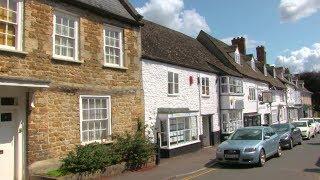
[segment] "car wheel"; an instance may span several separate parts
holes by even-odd
[[[282,153],[282,149],[280,145],[278,145],[278,149],[276,155],[276,157],[281,157]],[[292,141],[291,140],[291,142],[292,142]]]
[[[259,167],[263,167],[265,164],[266,160],[266,156],[264,150],[262,149],[259,154],[259,161],[258,165]]]
[[[300,140],[298,144],[299,145],[301,145],[303,140],[302,136],[300,134],[300,139],[299,137]]]
[[[293,147],[293,140],[291,138],[290,140],[288,149],[292,149]]]

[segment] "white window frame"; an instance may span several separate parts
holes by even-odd
[[[252,58],[251,62],[251,66],[254,71],[256,70],[255,62],[253,58]]]
[[[243,123],[242,110],[223,110],[225,111],[221,112],[222,116],[221,117],[221,129],[222,133],[229,134],[233,133],[236,130],[243,127]],[[238,119],[237,117],[238,115]],[[236,118],[233,118],[234,117]]]
[[[251,101],[257,101],[257,95],[256,88],[252,87],[249,87],[249,91],[248,100]]]
[[[237,64],[241,64],[241,58],[240,53],[236,51],[235,54],[235,61]]]
[[[167,92],[169,96],[175,96],[179,95],[180,91],[179,78],[180,80],[179,75],[180,74],[172,71],[168,71],[167,76]],[[170,82],[169,81],[169,73],[172,73],[173,77],[172,75],[172,80],[174,81]],[[172,84],[172,93],[169,92],[169,84]],[[179,76],[178,77],[178,82],[175,82],[175,75]],[[175,86],[178,85],[178,92],[176,92],[176,90]]]
[[[177,117],[173,117],[161,120],[165,125],[166,123],[166,129],[162,129],[165,131],[160,133],[162,137],[163,135],[166,139],[167,145],[163,145],[161,139],[160,142],[160,147],[164,149],[172,149],[192,144],[199,142],[199,125],[198,116],[189,115],[183,116],[184,115]],[[183,140],[183,142],[178,142],[179,137],[183,137],[182,133],[184,136],[186,131],[190,131],[190,140],[188,141]],[[180,130],[178,130],[178,118],[183,118],[184,120],[184,128]],[[176,129],[171,131],[171,126],[170,128],[171,123],[175,118],[176,124]],[[185,119],[188,118],[189,120],[189,128],[186,128]],[[195,139],[192,139],[193,135],[197,135]],[[192,127],[192,123],[195,123],[195,127]],[[173,142],[177,142],[178,143],[172,144],[170,144]],[[175,141],[171,140],[175,138],[176,138]],[[192,119],[196,121],[192,122]]]
[[[16,0],[17,6],[16,16],[15,35],[15,46],[0,45],[0,49],[5,50],[18,51],[22,51],[23,49],[23,36],[24,16],[24,4],[22,0]],[[4,22],[8,22],[7,21],[1,20],[0,21]]]
[[[52,47],[52,57],[55,59],[69,61],[75,62],[79,62],[79,16],[75,14],[62,10],[58,9],[60,10],[55,10],[53,17],[53,29],[52,40],[53,38]],[[58,15],[63,16],[68,18],[74,20],[75,24],[74,25],[74,42],[75,40],[74,49],[74,57],[70,57],[66,56],[58,55],[55,54],[55,44],[56,26],[55,28],[56,22],[56,16]]]
[[[226,94],[237,95],[242,95],[243,93],[243,80],[239,78],[226,76],[221,76],[220,79],[220,90],[221,94],[226,95]],[[241,88],[241,92],[237,93],[238,92],[231,92],[231,86],[233,86],[237,91],[237,88]],[[222,86],[226,86],[227,88],[227,92],[222,92]],[[231,84],[231,79],[234,79],[235,80],[236,84]],[[222,78],[226,78],[226,82],[224,83],[222,82]],[[240,83],[240,85],[237,84],[238,83]]]
[[[201,93],[203,97],[209,97],[210,95],[210,81],[209,77],[201,77]],[[204,87],[204,92],[203,90]],[[203,83],[204,81],[204,85]]]
[[[107,139],[100,140],[96,140],[92,141],[83,142],[82,128],[83,116],[82,99],[85,98],[104,98],[108,99],[107,107],[108,111],[107,115],[108,115],[107,127],[108,126],[107,132],[108,134],[106,135],[110,136],[112,133],[112,129],[111,124],[112,126],[111,108],[111,96],[107,95],[80,95],[79,99],[80,121],[80,140],[81,144],[85,145],[86,144],[95,143],[93,142],[102,143],[107,143],[111,141]]]
[[[125,66],[124,62],[123,53],[124,46],[123,35],[124,29],[119,27],[112,26],[107,24],[104,25],[103,34],[103,49],[104,59],[103,57],[104,63],[103,61],[104,66],[111,67],[123,67]],[[112,31],[118,32],[119,34],[120,56],[120,64],[107,63],[106,60],[106,38],[105,34],[107,29],[110,29]],[[113,46],[112,48],[114,48]]]

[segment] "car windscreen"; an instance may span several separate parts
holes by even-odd
[[[276,125],[271,125],[271,129],[272,128],[277,132],[285,132],[290,131],[290,129],[289,124],[274,124]]]
[[[230,139],[233,140],[261,140],[262,138],[262,130],[260,129],[238,129],[231,137]]]
[[[296,127],[307,127],[307,122],[293,122],[292,124]]]

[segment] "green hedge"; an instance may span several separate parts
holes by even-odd
[[[138,122],[137,130],[135,134],[126,133],[122,136],[115,136],[113,144],[109,145],[95,143],[82,146],[78,146],[75,151],[69,153],[66,158],[62,159],[62,165],[58,172],[78,174],[91,174],[100,171],[104,171],[106,167],[124,162],[126,163],[127,168],[132,169],[138,169],[148,162],[150,158],[154,155],[154,145],[145,137],[144,132],[144,128],[139,120]]]

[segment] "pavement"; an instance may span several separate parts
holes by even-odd
[[[117,180],[131,180],[135,179],[144,180],[160,180],[175,179],[179,179],[190,174],[195,173],[202,170],[212,166],[216,162],[215,157],[216,147],[207,147],[200,150],[196,152],[186,154],[171,158],[161,159],[160,165],[153,168],[141,171],[133,172],[128,172],[118,176],[110,178]]]
[[[292,150],[284,150],[283,155],[279,158],[275,158],[269,159],[264,167],[260,168],[256,167],[240,166],[223,166],[216,164],[201,171],[182,177],[182,179],[187,180],[205,180],[209,179],[220,180],[230,179],[245,180],[253,180],[257,179],[262,180],[281,180],[285,179],[296,180],[320,180],[320,134],[317,137],[308,141],[304,141],[302,145],[295,146]]]

